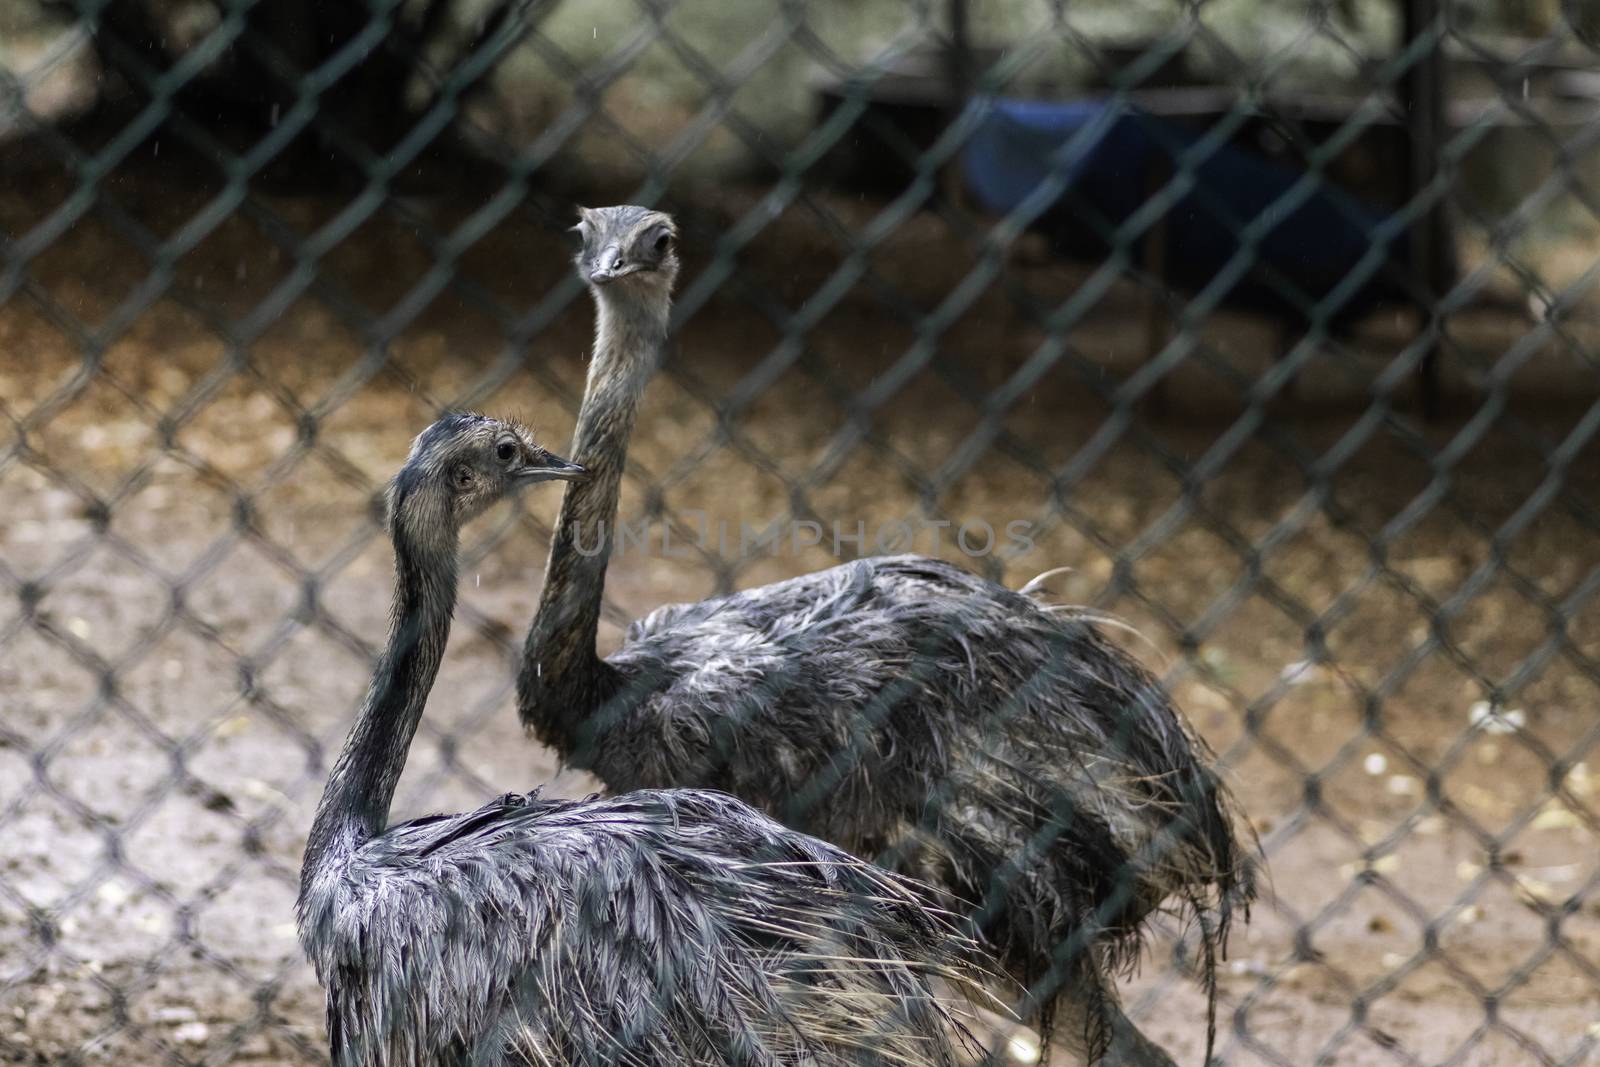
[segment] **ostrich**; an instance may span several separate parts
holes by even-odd
[[[644,207],[579,209],[577,267],[596,303],[596,337],[574,441],[575,456],[591,475],[566,489],[518,679],[518,714],[536,737],[614,790],[692,786],[724,790],[807,832],[939,886],[958,900],[985,902],[973,921],[1008,972],[1026,988],[1044,1041],[1055,1031],[1085,1060],[1154,1066],[1173,1062],[1120,1011],[1112,975],[1136,963],[1146,918],[1167,903],[1197,923],[1208,998],[1207,1055],[1215,1030],[1215,958],[1226,942],[1231,914],[1254,897],[1254,863],[1232,828],[1232,800],[1209,764],[1210,753],[1152,675],[1090,625],[1085,613],[1055,608],[936,559],[907,556],[864,559],[760,588],[659,609],[632,625],[621,648],[604,660],[595,648],[608,552],[598,549],[616,515],[625,454],[639,399],[664,347],[677,262],[673,219]]]
[[[976,990],[970,946],[909,882],[781,825],[724,793],[688,790],[650,791],[573,802],[510,793],[475,811],[386,826],[390,803],[445,647],[454,606],[458,528],[504,493],[523,483],[581,477],[582,468],[545,452],[519,427],[479,416],[453,414],[421,433],[389,491],[389,526],[395,547],[396,577],[391,634],[368,694],[319,804],[305,854],[298,904],[300,939],[325,989],[334,1067],[466,1067],[732,1064],[823,1067],[862,1063],[953,1065],[970,1040],[958,1022],[968,1007],[955,991]]]

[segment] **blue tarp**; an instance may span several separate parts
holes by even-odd
[[[1106,246],[1099,230],[1088,221],[1091,207],[1112,228],[1127,220],[1178,165],[1173,161],[1205,136],[1204,131],[1106,100],[1087,99],[1063,102],[1000,100],[965,148],[963,162],[967,184],[987,211],[1001,215],[1017,207],[1045,181],[1058,154],[1066,190],[1035,223],[1069,254],[1103,253]],[[1277,278],[1315,303],[1331,292],[1368,253],[1385,213],[1323,179],[1293,208],[1278,207],[1280,216],[1257,246],[1257,260],[1228,294],[1227,301],[1290,314],[1295,307],[1268,278]],[[1238,230],[1257,218],[1301,181],[1305,172],[1226,142],[1213,150],[1193,168],[1194,186],[1169,209],[1165,276],[1182,287],[1196,290],[1213,280],[1239,249]],[[1335,312],[1335,318],[1356,318],[1395,286],[1376,263],[1359,290]],[[1131,249],[1137,259],[1145,252],[1142,230]],[[1403,250],[1390,249],[1390,259],[1403,259]]]

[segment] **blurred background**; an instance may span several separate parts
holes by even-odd
[[[604,642],[654,606],[806,572],[873,549],[873,530],[898,519],[951,523],[935,552],[1014,587],[1053,567],[1052,595],[1119,615],[1222,761],[1268,857],[1269,892],[1224,964],[1218,1061],[1234,1065],[1600,1063],[1600,800],[1595,795],[1600,679],[1600,9],[1581,0],[748,0],[6,0],[0,7],[0,935],[0,1063],[323,1063],[322,999],[294,941],[292,902],[310,814],[385,633],[390,576],[379,494],[417,432],[447,406],[521,416],[558,452],[570,442],[593,318],[561,239],[578,203],[650,202],[677,213],[684,244],[674,352],[645,398],[622,515],[674,530],[676,554],[634,551],[612,564]],[[463,806],[546,781],[567,795],[595,788],[520,736],[511,705],[512,658],[536,598],[557,493],[530,493],[471,528],[458,626],[399,795],[399,815]],[[1125,992],[1132,1014],[1185,1064],[1202,1058],[1205,1004],[1179,930],[1157,938]],[[740,554],[738,526],[780,520],[867,531],[866,540]],[[962,552],[950,530],[1030,522],[1031,544]],[[699,513],[736,534],[697,542]]]

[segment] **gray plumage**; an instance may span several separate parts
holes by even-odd
[[[1059,1010],[1062,1035],[1086,1056],[1147,1065],[1171,1062],[1121,1014],[1110,975],[1136,961],[1146,918],[1169,902],[1198,922],[1214,1031],[1214,967],[1235,909],[1254,898],[1253,862],[1234,832],[1231,799],[1209,765],[1210,753],[1152,675],[1098,632],[1088,614],[1051,606],[937,560],[910,556],[866,559],[753,590],[662,608],[632,626],[621,649],[602,661],[594,648],[608,553],[596,551],[614,525],[625,453],[639,398],[665,343],[676,257],[671,217],[636,206],[582,211],[577,266],[596,299],[596,342],[573,449],[592,477],[566,491],[517,688],[523,722],[571,765],[596,773],[612,790],[691,785],[727,790],[793,826],[937,884],[957,898],[984,904],[972,916],[1012,975],[1037,991],[1041,1028],[1047,1037]]]
[[[397,585],[390,642],[316,813],[305,857],[298,906],[300,940],[326,989],[328,1032],[335,1067],[456,1067],[735,1064],[745,1065],[954,1064],[964,1042],[959,991],[974,988],[972,945],[926,904],[918,886],[781,825],[726,794],[691,790],[643,791],[606,799],[555,801],[511,793],[475,811],[387,825],[388,808],[446,645],[455,597],[459,526],[521,482],[578,476],[582,469],[543,451],[521,428],[478,416],[448,416],[420,435],[388,495]]]

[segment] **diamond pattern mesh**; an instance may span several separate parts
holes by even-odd
[[[866,551],[883,522],[916,520],[916,543],[1014,586],[1057,566],[1053,594],[1116,615],[1216,749],[1261,839],[1271,883],[1222,974],[1221,1063],[1588,1063],[1600,1041],[1600,836],[1591,769],[1600,735],[1600,484],[1596,478],[1596,27],[1580,5],[1371,4],[1305,3],[1289,14],[1226,2],[1149,3],[1138,47],[1109,47],[1105,7],[1023,2],[985,11],[886,1],[855,8],[778,0],[736,15],[684,0],[271,4],[249,0],[77,0],[18,10],[0,30],[0,694],[0,1060],[19,1063],[300,1063],[324,1059],[320,996],[293,940],[292,899],[310,810],[365,683],[388,603],[380,489],[418,428],[451,406],[521,414],[558,450],[571,435],[590,314],[556,237],[574,202],[656,202],[679,214],[688,266],[675,313],[676,351],[650,393],[631,455],[623,515],[668,532],[676,547],[614,562],[604,639],[655,605],[802,573]],[[400,793],[405,813],[462,806],[554,777],[558,792],[592,787],[519,738],[509,702],[520,630],[532,607],[555,501],[533,493],[472,529],[456,637]],[[1191,943],[1164,925],[1126,994],[1132,1015],[1183,1062],[1198,1062],[1204,1027]],[[999,209],[976,192],[995,113],[1016,101],[1074,100],[1097,109],[1039,157],[1037,179]],[[1125,211],[1093,194],[1097,149],[1125,124],[1151,155]],[[1364,225],[1362,251],[1331,284],[1310,286],[1282,260]],[[788,552],[739,552],[740,522],[845,531]],[[1291,176],[1241,209],[1225,176],[1241,157]],[[976,553],[956,532],[975,519],[1026,524],[1029,542]],[[1441,65],[1441,126],[1412,121],[1405,101]],[[1320,229],[1285,230],[1329,189],[1341,190]],[[1213,263],[1184,222],[1197,214],[1221,221]],[[1331,67],[1351,75],[1335,99],[1313,74]],[[1174,88],[1176,64],[1211,83]]]

